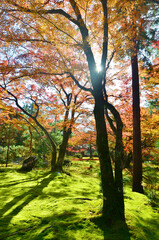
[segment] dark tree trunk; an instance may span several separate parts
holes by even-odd
[[[124,221],[125,217],[124,210],[124,205],[123,186],[123,182],[122,171],[124,160],[124,151],[122,139],[122,134],[123,124],[120,115],[114,106],[106,101],[105,103],[107,108],[110,110],[114,117],[116,122],[116,128],[114,125],[111,119],[108,114],[107,109],[106,110],[106,115],[110,125],[116,137],[115,154],[115,187],[117,198],[118,203],[121,216],[121,217]]]
[[[90,158],[91,160],[92,158],[93,155],[92,154],[92,147],[90,142],[89,146]]]
[[[138,66],[138,62],[137,53],[134,53],[131,58],[132,76],[132,88],[133,108],[133,185],[132,190],[136,192],[143,193],[142,180],[142,161],[141,142],[141,138],[140,119],[140,103],[139,84],[139,79]]]
[[[56,170],[56,164],[57,152],[55,148],[53,151],[52,149],[51,156],[51,172],[55,172]]]
[[[124,153],[122,139],[122,125],[120,124],[117,128],[116,142],[115,151],[115,183],[117,198],[121,215],[122,219],[126,218],[125,217],[124,210],[124,202],[123,189],[123,185],[122,168],[122,164],[124,160]]]
[[[108,138],[107,134],[106,125],[104,114],[104,104],[105,106],[102,89],[94,96],[95,98],[95,105],[94,112],[96,123],[97,141],[96,139],[98,153],[100,162],[101,176],[102,183],[103,197],[103,216],[108,224],[112,224],[114,222],[118,220],[123,220],[122,215],[121,217],[118,201],[116,194],[116,190],[111,163],[108,144]]]
[[[69,128],[67,131],[66,129],[63,133],[63,138],[62,142],[60,146],[58,160],[57,159],[56,169],[60,171],[64,170],[63,169],[64,158],[66,153],[66,149],[68,144],[69,137],[71,133],[71,131]]]

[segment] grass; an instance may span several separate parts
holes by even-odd
[[[144,177],[145,181],[144,185],[147,195],[138,194],[131,191],[131,175],[128,171],[124,171],[124,187],[125,203],[127,228],[119,225],[109,228],[103,225],[103,221],[99,214],[102,208],[102,204],[99,174],[99,165],[98,161],[74,161],[69,168],[71,176],[65,174],[55,173],[51,173],[47,170],[34,170],[28,173],[19,173],[16,168],[0,168],[0,239],[9,240],[41,240],[45,239],[54,240],[115,240],[151,240],[155,240],[159,239],[158,203],[157,184],[157,167],[150,165],[146,165],[144,171]],[[154,205],[149,196],[152,191],[155,192]],[[151,183],[151,188],[149,179],[151,174],[154,177],[156,182]],[[92,165],[92,169],[87,168]]]

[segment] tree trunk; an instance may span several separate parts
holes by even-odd
[[[55,172],[56,170],[56,163],[57,153],[56,149],[53,149],[51,153],[51,172]]]
[[[106,125],[104,114],[104,104],[103,94],[102,90],[96,94],[95,99],[95,104],[94,113],[96,122],[96,126],[97,138],[96,140],[98,153],[100,162],[101,176],[103,195],[103,216],[105,220],[108,224],[112,224],[114,222],[118,220],[123,220],[123,217],[121,216],[115,189],[115,183],[114,179],[113,174],[110,157],[108,143],[108,139]]]
[[[33,142],[33,138],[31,128],[29,125],[30,140],[29,148],[30,146],[29,152],[29,156],[33,155],[32,154],[32,150],[33,146],[32,147]]]
[[[9,161],[9,157],[10,143],[10,139],[8,139],[7,144],[7,150],[6,163],[6,168],[8,165]]]
[[[124,208],[124,202],[123,189],[123,185],[122,168],[122,163],[124,160],[124,153],[122,139],[122,125],[121,125],[117,127],[116,143],[115,150],[115,184],[117,197],[119,208],[122,218],[123,219],[125,219]]]
[[[31,116],[32,118],[40,128],[46,135],[51,145],[51,151],[52,149],[51,153],[52,157],[51,155],[51,170],[52,172],[56,171],[56,167],[57,153],[57,147],[54,141],[48,131],[40,124],[36,118]]]
[[[61,145],[60,144],[59,154],[56,166],[55,168],[59,171],[62,171],[63,170],[63,166],[64,158],[66,153],[66,149],[68,144],[69,137],[71,133],[71,131],[69,128],[68,130],[64,130],[63,135],[63,139]]]
[[[9,158],[10,144],[10,137],[11,127],[9,126],[8,134],[7,145],[7,151],[6,162],[6,166],[7,168],[9,162]]]
[[[106,111],[106,115],[110,125],[116,137],[115,154],[115,187],[117,199],[121,216],[124,221],[125,218],[124,209],[124,205],[123,186],[122,167],[122,166],[124,162],[124,151],[122,139],[122,134],[123,124],[120,115],[114,106],[106,101],[105,103],[107,108],[110,110],[114,117],[116,122],[116,128],[114,125],[111,119],[108,114],[107,109]]]
[[[92,154],[92,147],[90,142],[89,147],[90,154],[90,158],[91,160],[93,155]]]
[[[137,53],[134,53],[131,58],[132,78],[132,88],[133,108],[133,186],[132,190],[136,192],[143,193],[142,180],[142,162],[141,143],[141,138],[140,119],[140,104],[139,85],[139,81],[138,66],[138,62]]]

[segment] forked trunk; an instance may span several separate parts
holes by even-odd
[[[99,158],[100,162],[101,176],[103,195],[103,216],[107,223],[111,224],[117,220],[124,221],[123,216],[120,211],[120,210],[116,193],[115,181],[114,180],[112,167],[110,157],[108,143],[108,138],[107,134],[106,125],[104,114],[104,102],[102,90],[98,91],[97,95],[95,97],[95,105],[94,112],[96,123],[96,128],[97,138],[96,140]]]
[[[122,134],[123,124],[119,113],[114,106],[106,101],[105,103],[107,108],[110,110],[114,117],[116,124],[116,128],[114,125],[111,118],[110,118],[106,108],[106,115],[110,125],[113,131],[115,136],[116,136],[115,153],[115,189],[118,203],[120,212],[123,219],[125,219],[124,209],[124,205],[123,186],[122,169],[124,162],[124,151],[122,139]]]

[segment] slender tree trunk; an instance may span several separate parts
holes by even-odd
[[[141,142],[141,138],[140,119],[140,103],[139,84],[138,64],[138,62],[137,53],[134,53],[131,58],[132,78],[132,88],[133,108],[133,188],[132,186],[133,191],[141,193],[143,193],[142,180],[142,161]]]
[[[10,144],[10,137],[11,129],[9,125],[8,135],[7,144],[7,151],[6,162],[6,166],[7,168],[9,162],[9,158]]]
[[[8,167],[9,160],[9,156],[10,144],[10,139],[8,139],[7,144],[7,150],[6,163],[6,167]]]
[[[118,220],[123,220],[123,219],[120,213],[120,208],[119,210],[118,204],[115,187],[115,183],[114,179],[113,174],[110,157],[108,143],[108,138],[107,134],[106,125],[104,114],[104,104],[103,94],[102,90],[98,91],[97,95],[95,97],[95,104],[94,113],[96,122],[96,126],[97,138],[96,140],[99,158],[100,162],[101,176],[102,183],[103,197],[103,216],[107,223],[110,224]]]
[[[92,159],[92,147],[90,142],[89,147],[90,155],[90,159]]]
[[[122,139],[122,125],[119,125],[117,128],[116,142],[115,151],[115,183],[117,198],[121,215],[122,219],[125,219],[124,208],[124,202],[123,189],[123,185],[122,168],[122,163],[124,160],[124,153]]]
[[[31,128],[29,125],[30,140],[30,144],[29,145],[30,149],[29,150],[29,156],[33,155],[32,154],[32,146],[33,140]]]

